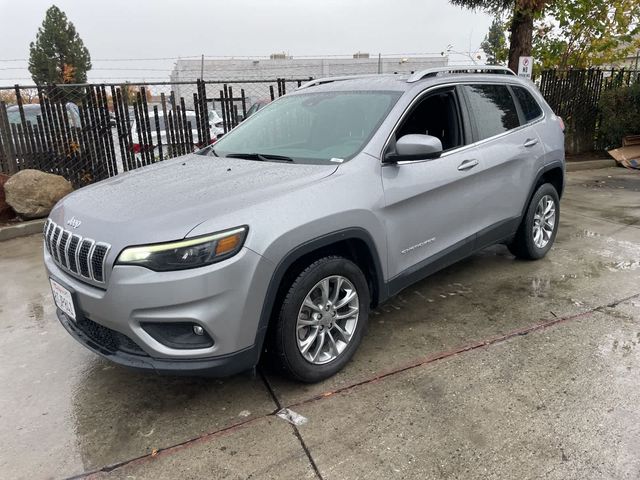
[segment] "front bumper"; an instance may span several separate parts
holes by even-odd
[[[51,278],[63,285],[72,293],[77,318],[76,323],[58,309],[58,318],[70,334],[89,349],[119,364],[142,370],[152,370],[160,373],[225,376],[250,368],[258,362],[261,348],[260,316],[273,266],[269,261],[244,247],[236,256],[219,263],[196,269],[171,272],[155,272],[138,266],[116,266],[112,270],[105,290],[87,284],[73,277],[56,266],[49,254],[45,250],[45,264]],[[214,341],[211,347],[190,349],[169,347],[151,336],[142,326],[145,322],[156,323],[188,322],[202,326]]]
[[[112,344],[107,346],[100,339],[96,339],[80,327],[65,314],[57,308],[57,316],[61,323],[71,336],[90,350],[119,365],[140,371],[154,372],[161,375],[177,375],[225,377],[248,370],[256,365],[260,356],[260,346],[256,345],[232,354],[202,359],[179,359],[175,360],[163,358],[154,358],[144,355],[137,354],[120,348],[110,348]]]

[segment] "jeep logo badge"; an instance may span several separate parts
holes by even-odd
[[[80,226],[82,222],[79,220],[75,218],[75,216],[73,217],[67,221],[67,225],[75,229],[79,227]]]

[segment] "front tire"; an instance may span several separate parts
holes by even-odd
[[[276,359],[286,374],[296,380],[309,383],[317,382],[336,374],[352,358],[360,343],[367,326],[370,300],[370,294],[366,278],[358,266],[349,260],[339,256],[328,256],[315,261],[300,273],[290,286],[281,306],[277,321],[275,336]]]
[[[545,183],[538,188],[532,198],[519,228],[513,240],[508,246],[512,254],[521,259],[536,260],[544,257],[553,245],[557,232],[560,218],[559,197],[553,184]]]

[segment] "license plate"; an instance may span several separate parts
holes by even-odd
[[[50,278],[50,282],[54,300],[56,306],[72,319],[76,321],[76,315],[72,297],[71,292],[67,289],[54,280]]]

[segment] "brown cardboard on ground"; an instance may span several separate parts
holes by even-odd
[[[640,169],[640,135],[634,135],[632,136],[628,136],[623,139],[623,147],[608,151],[609,154],[619,163],[627,168],[636,169]]]

